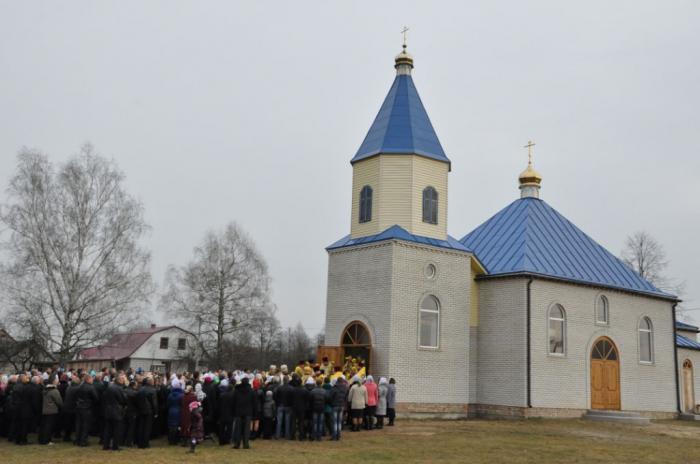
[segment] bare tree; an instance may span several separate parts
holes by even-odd
[[[661,244],[654,239],[651,235],[644,231],[639,231],[627,237],[625,248],[622,252],[621,257],[624,263],[636,272],[643,278],[660,288],[664,286],[667,282],[664,273],[668,265],[665,252]]]
[[[314,348],[312,340],[307,333],[300,322],[299,322],[295,328],[289,332],[288,349],[287,358],[289,363],[293,365],[297,363],[297,361],[306,360],[314,356]]]
[[[17,170],[7,189],[9,202],[0,218],[9,231],[9,239],[3,244],[10,261],[1,268],[3,289],[16,321],[24,321],[25,329],[39,332],[51,348],[57,352],[61,362],[68,360],[80,349],[104,339],[108,335],[131,324],[147,305],[152,286],[149,270],[150,254],[138,245],[148,227],[143,218],[143,207],[138,201],[126,193],[123,187],[124,175],[114,163],[96,154],[91,145],[85,145],[77,155],[55,169],[46,156],[38,151],[23,149],[18,156]]]
[[[223,347],[226,339],[242,331],[269,303],[269,280],[266,263],[255,247],[252,241],[235,223],[230,223],[222,232],[208,232],[201,245],[194,248],[194,259],[182,268],[170,267],[166,277],[166,291],[161,300],[161,308],[165,311],[172,310],[198,338],[205,357],[217,367],[221,366],[224,359]]]
[[[666,275],[666,270],[669,263],[664,248],[658,241],[645,231],[639,231],[627,237],[626,245],[621,254],[622,261],[642,277],[657,287],[662,290],[679,296],[683,295],[685,288],[685,282],[675,282]],[[681,312],[686,311],[683,306],[679,305],[678,310]]]
[[[281,335],[281,329],[280,324],[276,316],[276,307],[270,306],[258,314],[251,322],[250,327],[250,331],[252,335],[252,342],[257,352],[254,366],[264,368],[270,364],[274,358],[275,354],[275,349],[278,345],[278,340]]]

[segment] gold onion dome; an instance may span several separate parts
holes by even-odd
[[[530,184],[534,183],[539,185],[542,180],[542,175],[537,171],[533,168],[530,162],[527,167],[519,176],[519,180],[520,184]]]
[[[532,163],[532,148],[536,144],[531,140],[529,140],[527,145],[522,148],[528,148],[528,163],[527,167],[519,176],[519,182],[521,186],[528,185],[535,185],[539,186],[542,180],[541,174],[533,168]]]
[[[402,65],[407,65],[413,68],[413,58],[408,52],[407,54],[405,46],[404,44],[404,48],[401,53],[398,54],[395,58],[395,68],[397,68]]]

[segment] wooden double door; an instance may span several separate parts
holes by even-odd
[[[604,337],[597,340],[594,345],[591,354],[590,366],[591,372],[591,409],[618,410],[621,408],[620,393],[620,374],[619,353],[614,343],[608,337]]]

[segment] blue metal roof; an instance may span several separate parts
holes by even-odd
[[[691,349],[700,350],[700,343],[678,334],[676,334],[676,346],[678,347]]]
[[[613,288],[669,298],[676,298],[660,290],[636,273],[542,200],[534,198],[522,198],[513,202],[459,241],[472,251],[488,270],[489,275],[524,273]]]
[[[355,238],[353,239],[349,234],[326,248],[328,250],[338,249],[340,248],[377,242],[394,239],[401,240],[455,250],[470,252],[470,250],[457,240],[451,236],[447,236],[447,240],[441,240],[428,237],[415,235],[410,233],[403,228],[397,225],[393,225],[379,234],[368,236]]]
[[[382,153],[401,154],[415,154],[450,163],[444,152],[420,98],[410,75],[397,75],[389,92],[364,140],[351,163]]]
[[[692,331],[698,333],[700,332],[700,328],[696,326],[685,323],[680,321],[676,321],[676,329],[679,330]]]

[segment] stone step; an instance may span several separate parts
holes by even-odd
[[[599,410],[588,410],[582,417],[587,420],[612,422],[617,423],[624,423],[638,425],[647,425],[650,423],[650,419],[646,418],[635,412]]]
[[[700,415],[691,413],[682,413],[679,415],[679,419],[683,420],[696,421],[700,421]]]

